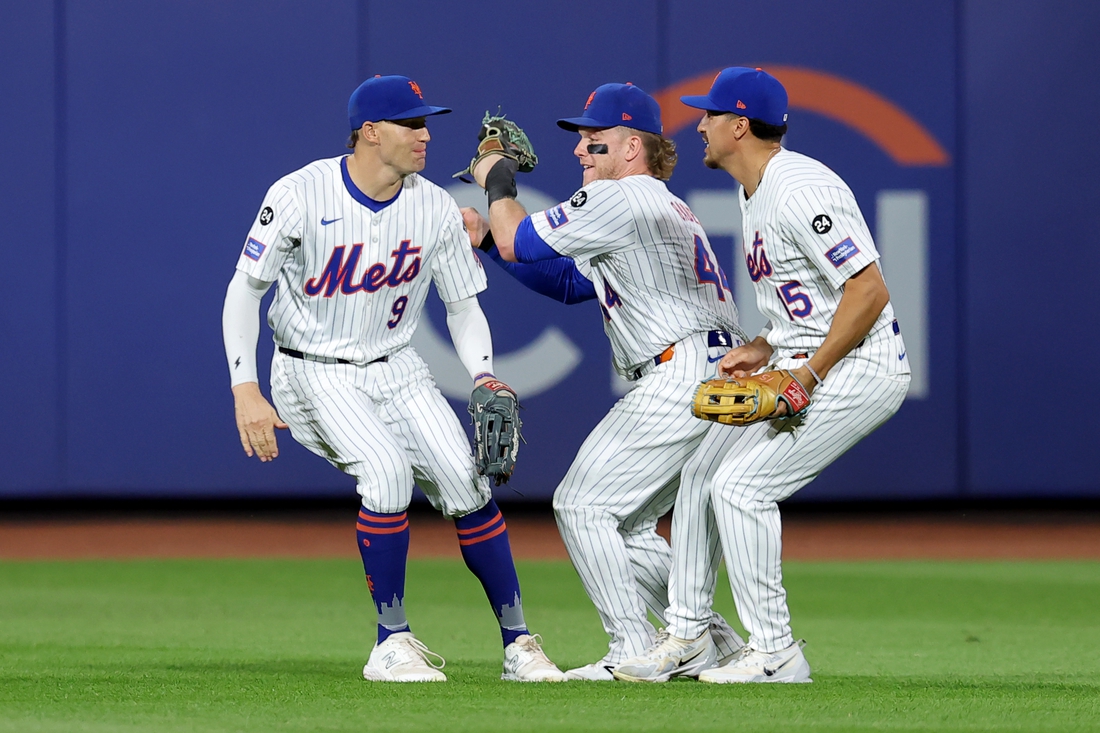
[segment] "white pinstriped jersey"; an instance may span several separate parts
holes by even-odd
[[[269,189],[236,267],[258,280],[279,282],[268,316],[277,345],[318,356],[345,359],[361,365],[406,347],[416,327],[432,280],[446,303],[475,296],[487,287],[485,273],[471,248],[456,202],[445,190],[417,175],[408,175],[394,200],[380,209],[353,186],[340,157],[316,161],[279,180]]]
[[[839,176],[822,163],[798,153],[782,149],[768,163],[759,186],[748,200],[740,189],[745,262],[754,285],[758,309],[771,321],[771,331],[767,338],[779,359],[797,352],[813,353],[820,347],[830,329],[847,280],[880,257],[851,189]],[[888,302],[871,329],[869,340],[893,338],[893,308]],[[908,372],[908,361],[898,366],[897,373]]]
[[[603,312],[605,329],[612,346],[614,365],[619,374],[630,379],[636,369],[692,333],[721,329],[740,333],[736,309],[725,274],[721,271],[702,226],[686,204],[670,192],[664,183],[649,175],[636,175],[617,180],[598,180],[582,188],[567,202],[530,216],[536,232],[554,250],[573,259],[580,273],[593,282]]]

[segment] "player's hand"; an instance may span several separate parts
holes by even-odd
[[[758,337],[751,342],[735,348],[728,352],[720,361],[718,367],[718,376],[723,377],[732,377],[737,378],[746,376],[756,371],[767,364],[773,352],[772,348],[765,339]]]
[[[482,242],[489,231],[489,224],[485,218],[473,208],[468,207],[460,209],[463,219],[470,241],[472,247],[479,248]]]
[[[288,425],[280,419],[272,405],[264,398],[256,382],[247,382],[233,387],[237,425],[242,446],[246,454],[251,457],[255,454],[263,463],[278,457],[278,449],[274,429],[287,429]]]

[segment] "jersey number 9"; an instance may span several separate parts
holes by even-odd
[[[400,323],[404,314],[408,301],[408,296],[401,296],[396,299],[392,307],[391,312],[394,317],[390,320],[387,323],[388,328],[393,329]]]

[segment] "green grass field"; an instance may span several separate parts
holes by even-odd
[[[597,683],[522,685],[500,682],[499,634],[479,586],[458,561],[411,562],[407,606],[414,632],[447,660],[448,683],[432,685],[372,685],[359,677],[374,636],[374,622],[360,566],[350,561],[258,561],[0,562],[0,731],[596,731],[1100,730],[1100,562],[1003,563],[787,563],[786,574],[797,636],[805,637],[815,681],[812,685],[709,686],[684,679],[664,685]],[[571,567],[561,561],[520,564],[529,624],[544,636],[547,652],[563,667],[595,661],[605,650],[605,637]],[[728,587],[722,585],[719,609],[733,617]]]

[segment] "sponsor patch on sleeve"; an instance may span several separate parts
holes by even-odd
[[[565,213],[562,205],[559,205],[545,211],[544,213],[551,229],[556,229],[569,221]]]
[[[834,266],[838,267],[860,252],[857,246],[852,242],[851,238],[846,238],[829,250],[826,254]]]
[[[253,238],[249,237],[244,248],[244,255],[257,262],[266,249],[266,245]]]

